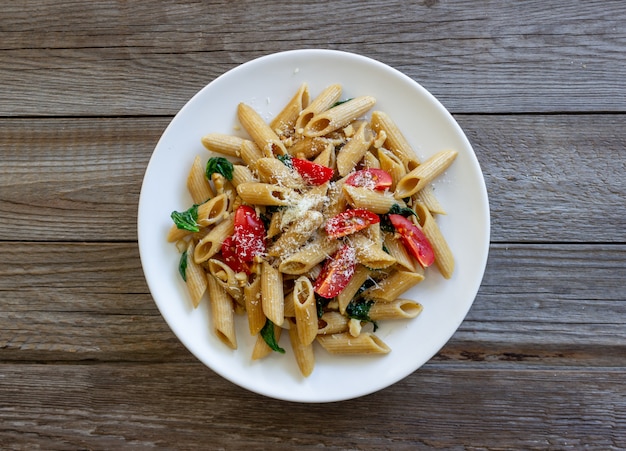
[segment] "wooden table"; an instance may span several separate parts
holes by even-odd
[[[428,1],[244,2],[95,1],[4,1],[0,26],[0,449],[421,449],[625,449],[626,442],[626,4],[623,0]],[[432,92],[453,114],[472,142],[485,174],[492,216],[491,249],[484,281],[469,315],[448,344],[427,365],[389,388],[363,398],[330,404],[297,404],[268,399],[235,386],[201,364],[179,343],[157,310],[144,281],[137,250],[136,213],[142,177],[156,141],[175,113],[192,95],[218,75],[254,57],[295,48],[336,48],[372,57],[401,70]]]

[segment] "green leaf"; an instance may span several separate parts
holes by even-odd
[[[187,251],[185,250],[181,255],[179,263],[179,272],[185,282],[187,281],[186,273],[187,265]]]
[[[228,180],[232,180],[233,176],[234,166],[230,161],[223,157],[213,157],[208,160],[205,173],[208,180],[210,180],[213,173],[218,173],[225,177]]]
[[[315,293],[316,306],[317,310],[317,314],[318,318],[321,318],[324,312],[324,309],[331,299],[325,298]]]
[[[276,340],[274,332],[274,325],[271,320],[267,319],[265,324],[263,328],[262,328],[260,332],[261,336],[269,347],[274,351],[284,354],[285,350],[279,346]]]
[[[350,99],[341,100],[336,102],[332,105],[331,105],[329,109],[340,105],[348,102],[354,99],[352,98],[348,98]]]
[[[409,216],[413,215],[417,217],[417,213],[412,209],[408,207],[401,207],[398,203],[394,203],[390,209],[388,213],[389,214],[399,214],[405,217],[409,217]]]
[[[377,323],[369,318],[369,312],[371,307],[375,302],[372,300],[366,300],[362,299],[360,300],[352,300],[346,307],[346,314],[349,318],[353,318],[362,321],[369,322],[373,323],[375,332],[378,327]]]
[[[380,229],[385,232],[394,233],[395,229],[388,217],[389,214],[398,214],[407,217],[413,215],[417,217],[417,213],[412,209],[408,207],[403,207],[396,203],[394,203],[391,207],[387,214],[380,215]]]
[[[178,229],[187,230],[193,232],[197,232],[201,229],[197,223],[198,215],[198,205],[194,204],[191,208],[183,212],[172,211],[171,217]]]
[[[292,157],[288,154],[283,154],[285,155],[277,155],[276,158],[289,168],[292,169],[293,169],[293,164],[291,158]]]

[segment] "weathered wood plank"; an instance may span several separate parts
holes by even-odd
[[[530,371],[521,368],[498,371],[455,368],[451,370],[444,364],[431,364],[387,389],[360,399],[330,404],[294,404],[264,398],[234,386],[198,364],[124,365],[20,365],[0,364],[0,443],[3,449],[43,448],[48,449],[190,449],[195,448],[226,449],[295,449],[323,448],[332,450],[349,449],[572,449],[611,450],[626,447],[626,383],[622,370],[587,369]],[[358,428],[353,419],[359,411]]]
[[[4,307],[0,320],[0,346],[3,361],[24,361],[92,360],[99,361],[149,361],[194,360],[184,350],[161,317],[149,294],[142,275],[135,243],[0,243],[0,304]],[[444,360],[488,362],[498,367],[512,360],[535,362],[544,358],[555,366],[577,365],[626,366],[626,331],[623,320],[626,315],[623,281],[626,277],[626,245],[492,245],[490,257],[481,289],[465,321],[438,358]],[[592,254],[594,258],[581,273],[580,262]],[[178,277],[173,267],[172,277]]]
[[[0,101],[0,115],[172,115],[202,86],[223,72],[250,59],[273,52],[301,48],[330,48],[360,53],[381,60],[420,82],[454,112],[487,112],[624,111],[626,52],[623,24],[626,19],[626,7],[621,0],[553,2],[548,5],[542,0],[489,2],[479,5],[470,0],[411,2],[390,1],[370,6],[354,0],[335,1],[331,15],[325,3],[308,4],[304,24],[300,4],[279,0],[267,2],[185,2],[174,5],[156,1],[133,4],[112,1],[90,2],[79,7],[73,2],[31,1],[5,5],[1,19],[0,79],[4,88]]]
[[[493,241],[500,242],[626,242],[626,186],[623,175],[626,171],[626,129],[621,115],[556,115],[524,116],[456,115],[457,119],[473,144],[484,173],[490,198]],[[169,122],[169,118],[59,119],[0,119],[0,148],[3,154],[0,169],[0,240],[67,240],[86,241],[136,240],[136,216],[138,198],[146,165],[160,135]]]

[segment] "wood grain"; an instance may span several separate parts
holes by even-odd
[[[167,361],[178,358],[190,359],[171,332],[157,310],[144,281],[135,243],[0,243],[0,254],[6,257],[0,264],[0,301],[4,313],[0,318],[0,346],[3,360],[58,361]],[[626,277],[626,246],[622,245],[524,245],[492,245],[484,280],[476,300],[465,321],[454,336],[452,348],[443,350],[439,357],[443,359],[489,361],[496,365],[507,362],[510,354],[518,354],[524,361],[549,357],[553,364],[563,366],[601,362],[603,366],[626,366],[626,330],[623,326],[626,309],[623,293],[623,281]],[[584,277],[573,278],[580,264],[591,253],[594,261],[585,268]],[[604,347],[609,351],[611,362],[594,352]],[[176,268],[172,268],[172,277],[177,277]]]
[[[4,450],[27,439],[29,444],[47,449],[193,449],[197,448],[226,449],[249,447],[256,449],[383,449],[458,448],[461,443],[463,449],[618,449],[626,446],[625,435],[626,383],[620,372],[615,370],[529,371],[521,364],[511,370],[493,370],[448,368],[445,363],[430,364],[392,387],[360,399],[334,404],[294,404],[263,398],[234,386],[198,364],[132,365],[1,365],[0,405],[12,407],[0,409],[0,419],[6,431],[0,438]],[[368,412],[359,416],[358,428],[354,421],[354,412]],[[498,418],[497,422],[484,421],[485,418]]]
[[[623,175],[626,171],[626,132],[620,115],[581,115],[520,116],[456,115],[457,119],[472,143],[484,173],[490,200],[493,242],[626,242],[626,186]],[[138,199],[144,172],[153,149],[170,118],[40,118],[36,119],[0,119],[0,146],[3,150],[3,162],[0,171],[0,240],[52,240],[93,241],[136,240],[136,220]],[[602,226],[591,220],[590,215],[602,219]]]
[[[225,71],[255,57],[296,48],[329,48],[361,53],[395,67],[421,83],[454,112],[508,112],[624,111],[626,51],[623,29],[626,6],[619,0],[554,2],[548,5],[542,0],[489,2],[478,5],[470,0],[410,2],[385,1],[367,6],[355,0],[336,2],[331,15],[325,2],[307,5],[306,24],[302,23],[302,7],[294,2],[274,0],[261,4],[222,1],[165,3],[154,0],[137,5],[125,2],[108,1],[84,3],[30,0],[5,6],[0,24],[0,74],[5,92],[0,98],[0,116],[85,115],[172,115],[199,89]]]

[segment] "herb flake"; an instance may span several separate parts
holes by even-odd
[[[378,328],[378,324],[369,317],[369,312],[371,307],[375,301],[371,300],[366,300],[363,299],[359,300],[353,300],[347,305],[346,310],[346,314],[349,318],[353,318],[362,321],[367,322],[371,322],[374,327],[374,332]]]
[[[201,229],[197,222],[198,216],[198,206],[199,205],[195,204],[187,210],[182,212],[173,211],[171,214],[171,218],[177,227],[179,229],[186,230],[192,232],[197,232]]]
[[[185,250],[181,255],[178,268],[180,274],[182,278],[186,283],[187,280],[186,272],[187,266],[187,258],[188,252]]]

